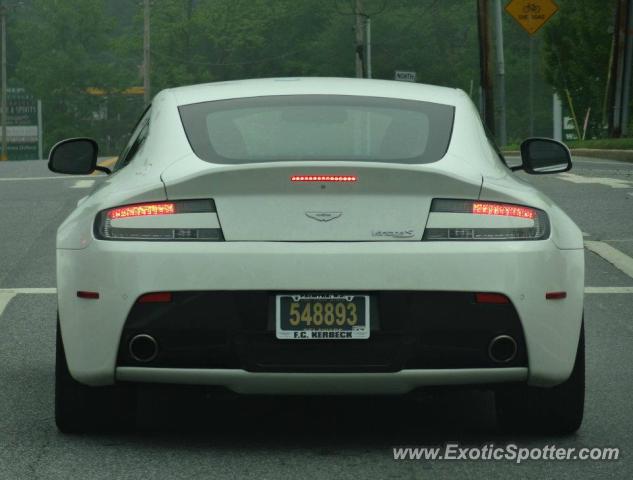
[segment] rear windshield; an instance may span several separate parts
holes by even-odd
[[[455,107],[428,102],[371,97],[332,95],[297,95],[242,98],[207,102],[183,106],[179,108],[182,121],[191,145],[197,156],[209,162],[225,164],[303,160],[337,160],[406,163],[429,163],[441,159],[447,151],[450,140]]]

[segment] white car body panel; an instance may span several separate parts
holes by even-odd
[[[153,101],[149,137],[133,162],[109,177],[60,226],[57,239],[57,285],[61,331],[70,372],[76,380],[89,385],[108,385],[117,380],[225,385],[240,393],[404,393],[419,386],[523,381],[540,386],[556,385],[567,379],[573,367],[583,311],[584,261],[582,234],[572,220],[547,197],[508,171],[490,148],[474,106],[466,94],[458,90],[398,82],[339,79],[270,79],[212,84],[163,91]],[[508,296],[518,312],[527,343],[528,367],[515,369],[402,371],[395,374],[288,374],[214,370],[202,371],[127,367],[116,369],[117,350],[125,320],[137,298],[147,292],[215,290],[413,290],[475,292],[499,292]],[[176,107],[211,100],[254,96],[326,94],[390,97],[455,105],[453,136],[447,154],[439,161],[421,165],[356,162],[282,162],[271,164],[216,165],[200,160],[190,148]],[[193,242],[97,241],[93,231],[95,216],[104,209],[133,203],[192,198],[214,198],[218,213],[203,216],[206,228],[221,225],[227,242]],[[515,203],[540,209],[548,213],[552,234],[548,240],[516,241],[420,242],[424,227],[445,225],[443,214],[428,214],[432,198],[465,198]],[[326,194],[317,185],[293,185],[288,178],[296,172],[359,173],[358,185],[327,185]],[[335,223],[311,221],[304,213],[308,210],[345,212]],[[375,241],[372,231],[413,230],[412,237]],[[79,290],[100,292],[99,300],[76,298]],[[545,300],[545,292],[567,291],[564,300]],[[525,220],[498,218],[498,225],[518,225]],[[144,227],[146,219],[127,219],[118,221]],[[180,226],[190,226],[191,216]]]
[[[97,242],[84,250],[58,250],[58,284],[64,284],[59,293],[59,310],[69,367],[77,380],[94,386],[113,382],[115,362],[124,321],[136,298],[146,292],[189,290],[312,290],[327,287],[332,290],[415,290],[504,292],[517,308],[525,333],[529,357],[529,381],[535,385],[557,384],[566,379],[572,368],[580,327],[584,281],[583,250],[560,250],[550,241],[538,242],[472,242],[455,244],[451,242],[405,242],[320,243],[252,242],[199,243]],[[79,290],[98,291],[101,297],[97,302],[78,298],[73,293]],[[562,301],[545,301],[545,292],[567,290],[567,298]],[[310,271],[309,279],[300,273]]]
[[[307,373],[251,372],[235,369],[179,369],[159,368],[151,369],[135,367],[118,367],[117,372],[117,379],[125,381],[177,384],[189,384],[223,386],[237,393],[243,394],[330,395],[391,395],[406,394],[417,388],[427,386],[473,385],[525,381],[527,377],[527,368],[450,369],[403,370],[392,373]]]

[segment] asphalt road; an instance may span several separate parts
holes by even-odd
[[[576,435],[561,437],[503,435],[495,429],[492,394],[467,391],[431,392],[423,397],[405,401],[393,400],[307,398],[227,399],[216,404],[196,392],[144,390],[139,403],[140,418],[135,433],[99,435],[66,436],[57,432],[53,419],[53,367],[56,299],[47,289],[55,288],[54,241],[56,227],[99,177],[64,178],[49,173],[42,161],[0,163],[0,479],[102,479],[291,478],[577,478],[633,478],[633,373],[633,279],[625,257],[610,258],[618,267],[588,250],[586,286],[591,287],[586,296],[587,401],[584,425]],[[561,205],[575,219],[594,247],[608,245],[633,258],[633,164],[579,158],[571,174],[528,178]],[[620,460],[608,462],[571,461],[561,462],[531,461],[518,465],[509,461],[393,461],[392,446],[440,446],[451,440],[461,442],[463,446],[502,445],[513,443],[523,447],[559,446],[568,447],[619,447]],[[9,291],[17,288],[38,290]]]

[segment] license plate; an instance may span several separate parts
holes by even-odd
[[[331,340],[368,339],[370,334],[369,315],[369,295],[321,294],[281,294],[276,296],[276,338],[281,339],[314,340]]]

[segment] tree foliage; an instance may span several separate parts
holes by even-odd
[[[120,93],[127,88],[142,85],[143,41],[142,1],[118,0],[24,0],[24,7],[16,10],[9,25],[11,62],[10,83],[25,87],[44,101],[45,146],[67,136],[83,135],[97,137],[105,153],[115,153],[125,141],[125,134],[144,106],[142,97]],[[351,0],[153,0],[151,20],[151,73],[152,93],[174,86],[245,78],[283,76],[354,76],[355,24]],[[504,18],[509,139],[516,141],[530,134],[549,135],[551,131],[551,85],[561,92],[567,85],[580,111],[590,106],[599,110],[604,87],[610,38],[606,32],[612,12],[590,0],[561,0],[562,10],[545,31],[536,35],[533,45],[535,129],[532,133],[526,113],[530,108],[526,90],[530,39],[507,14]],[[463,89],[479,102],[479,61],[475,2],[459,0],[364,0],[365,13],[371,18],[373,77],[391,79],[395,70],[415,70],[419,82],[444,85]],[[101,95],[89,94],[99,88]]]
[[[561,0],[560,5],[560,13],[546,26],[544,41],[544,59],[546,79],[567,104],[567,91],[580,122],[589,108],[591,108],[591,133],[599,136],[602,132],[602,119],[606,112],[603,105],[606,90],[616,2],[611,0],[596,2],[592,0]]]

